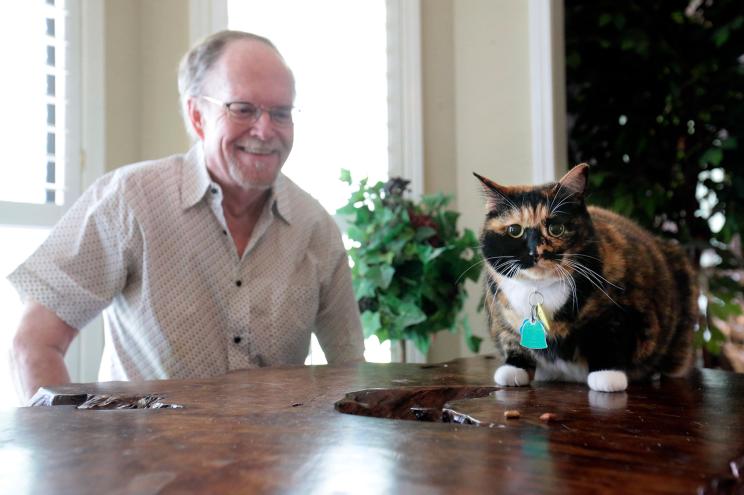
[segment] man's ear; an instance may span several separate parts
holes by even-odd
[[[187,100],[187,109],[189,120],[193,130],[200,140],[204,140],[204,116],[194,97],[189,97]]]

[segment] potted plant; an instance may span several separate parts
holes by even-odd
[[[400,341],[405,354],[405,342],[411,340],[423,355],[427,354],[433,334],[444,329],[462,332],[469,348],[478,353],[481,338],[473,335],[466,317],[458,318],[466,297],[465,280],[478,280],[482,266],[478,252],[478,240],[473,231],[466,229],[460,233],[455,226],[460,213],[445,209],[452,197],[442,194],[425,195],[417,202],[406,195],[408,181],[397,177],[370,185],[367,178],[361,179],[352,192],[347,203],[336,212],[348,220],[347,234],[353,245],[347,250],[353,263],[352,272],[354,291],[359,305],[365,337],[376,335],[381,342],[387,340]],[[341,180],[353,187],[349,170],[342,170]]]

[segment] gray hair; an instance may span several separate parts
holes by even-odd
[[[206,37],[191,48],[183,57],[180,62],[178,72],[178,85],[182,115],[187,131],[193,140],[198,139],[192,127],[188,113],[188,98],[202,95],[204,81],[212,68],[221,56],[229,43],[239,40],[253,40],[264,44],[275,50],[280,59],[285,61],[276,47],[268,38],[248,32],[231,30],[223,30]],[[287,67],[288,71],[292,74],[291,70]],[[294,93],[294,86],[291,91]]]

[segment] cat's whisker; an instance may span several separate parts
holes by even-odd
[[[555,253],[559,256],[564,257],[584,257],[592,259],[597,261],[601,261],[601,259],[590,255],[579,253]]]
[[[464,277],[466,273],[472,269],[489,261],[500,259],[510,258],[514,258],[514,256],[493,256],[486,258],[481,258],[477,261],[468,267],[460,274],[456,280],[456,284],[460,282],[463,276]]]
[[[490,310],[489,314],[494,314],[497,294],[501,291],[501,288],[495,281],[491,280],[489,282],[489,288],[495,287],[495,290],[491,291],[492,290],[487,290],[486,296],[486,303],[487,301],[488,294],[492,292],[491,299],[489,304]]]
[[[478,261],[477,261],[469,266],[460,274],[456,280],[455,284],[458,284],[462,278],[467,272],[476,267],[480,265],[485,264],[488,260],[483,258],[479,258]],[[490,258],[488,259],[492,259],[494,258]]]
[[[619,290],[623,291],[626,290],[622,287],[614,284],[595,271],[583,264],[575,260],[566,260],[571,262],[576,265],[577,265],[590,272],[591,274],[599,279],[599,281],[603,282]]]
[[[583,276],[593,285],[599,290],[614,304],[620,308],[622,308],[604,289],[601,284],[599,280],[594,277],[599,277],[599,279],[606,281],[605,279],[586,267],[578,263],[568,260],[572,268],[579,274]],[[614,287],[618,287],[613,284],[606,282]]]
[[[573,277],[569,271],[564,267],[560,265],[556,265],[562,284],[568,285],[570,292],[571,290],[572,300],[573,306],[578,314],[578,301],[576,289],[576,283]]]

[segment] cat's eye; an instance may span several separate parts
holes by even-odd
[[[517,224],[512,224],[507,227],[506,231],[509,236],[514,238],[518,238],[522,236],[524,232],[524,228],[521,225]]]
[[[565,233],[565,225],[561,224],[555,223],[554,224],[550,224],[548,228],[548,231],[550,235],[555,237],[559,237]]]

